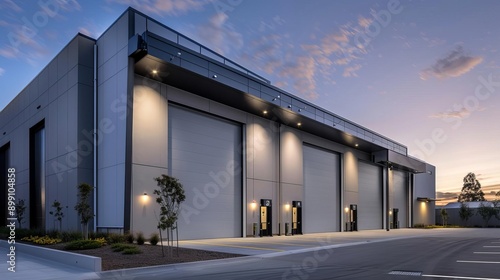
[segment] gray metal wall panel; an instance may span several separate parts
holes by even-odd
[[[237,124],[191,110],[169,105],[169,148],[171,175],[179,179],[183,185],[186,193],[186,198],[179,221],[179,229],[182,239],[233,237],[241,237],[242,197],[241,160],[241,126]],[[231,168],[232,163],[236,163],[236,168]]]
[[[395,208],[399,209],[398,217],[399,223],[400,228],[408,227],[408,174],[405,172],[393,170],[393,184],[392,188],[393,192],[393,204],[391,208]]]
[[[304,192],[303,219],[304,233],[324,232],[339,231],[339,225],[338,199],[339,189],[339,155],[323,150],[309,146],[304,145],[303,149],[304,159]]]
[[[383,210],[382,212],[383,205],[382,176],[381,167],[358,161],[359,202],[358,205],[358,230],[377,229],[383,228]]]

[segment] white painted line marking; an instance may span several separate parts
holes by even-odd
[[[482,246],[485,248],[500,248],[500,246]]]
[[[500,264],[500,261],[472,261],[462,260],[458,260],[455,262],[462,263],[475,263],[492,264]]]
[[[474,252],[474,254],[500,254],[500,252]]]
[[[499,278],[485,278],[471,277],[455,276],[437,275],[429,275],[423,274],[422,277],[426,277],[443,278],[458,279],[462,279],[479,280],[500,280]]]

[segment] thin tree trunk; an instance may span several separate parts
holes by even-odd
[[[177,221],[176,223],[176,236],[177,240],[176,238],[177,242],[177,257],[179,257],[179,241],[178,230]]]
[[[160,238],[160,242],[162,249],[162,256],[165,257],[163,242],[161,230],[160,226],[159,228],[158,226]]]

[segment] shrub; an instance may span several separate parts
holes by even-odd
[[[159,236],[158,233],[152,233],[150,237],[150,244],[154,246],[158,244],[159,240]]]
[[[111,249],[115,252],[120,252],[125,250],[128,249],[137,248],[133,245],[118,243],[116,243],[111,246]]]
[[[61,239],[56,238],[52,238],[47,235],[46,235],[42,237],[36,236],[25,237],[20,240],[25,241],[27,241],[32,242],[36,244],[43,245],[47,245],[56,244],[61,242]]]
[[[91,240],[99,242],[101,245],[101,247],[107,245],[107,241],[104,237],[100,237],[100,238],[91,239]]]
[[[125,236],[121,234],[111,233],[109,234],[108,235],[107,240],[109,244],[122,243],[124,243],[126,240]]]
[[[136,238],[138,246],[139,245],[144,245],[145,240],[144,236],[142,232],[138,232]]]
[[[136,247],[132,248],[128,248],[124,250],[123,250],[122,254],[128,255],[135,254],[139,254],[143,252],[138,248]]]
[[[134,235],[131,233],[127,233],[125,236],[125,238],[127,242],[132,244],[133,242],[134,244],[135,239]]]
[[[109,234],[108,234],[104,232],[90,232],[89,234],[89,238],[92,239],[96,239],[103,238],[107,239],[107,238]]]
[[[82,235],[80,232],[74,231],[69,231],[67,232],[62,232],[61,235],[62,242],[69,242],[82,239]]]
[[[66,245],[65,248],[67,250],[80,250],[93,249],[100,248],[102,245],[102,243],[96,240],[75,240],[77,241],[73,241]]]

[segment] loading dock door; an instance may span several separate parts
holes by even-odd
[[[392,208],[396,208],[399,210],[398,217],[399,224],[398,228],[403,228],[408,227],[408,187],[409,189],[408,182],[408,174],[405,172],[393,170],[392,172],[393,180],[393,204]]]
[[[203,113],[192,110],[170,105],[168,109],[169,121],[169,166],[172,176],[178,178],[183,185],[185,191],[186,199],[181,205],[182,212],[178,220],[179,234],[182,239],[214,238],[225,237],[241,237],[242,219],[242,207],[241,150],[241,125]],[[238,167],[234,170],[229,170],[232,164]]]
[[[358,182],[359,186],[358,193],[359,200],[358,207],[358,230],[379,229],[383,228],[383,200],[382,177],[382,171],[381,167],[367,163],[362,162],[358,162]]]
[[[339,195],[339,155],[334,153],[310,146],[304,145],[303,149],[304,161],[304,202],[302,210],[303,220],[303,233],[326,232],[339,231],[339,205],[338,201]]]

